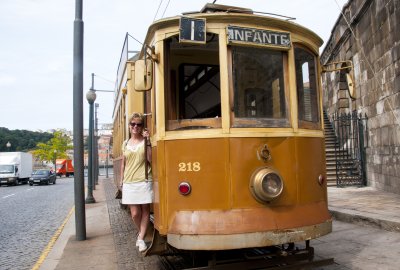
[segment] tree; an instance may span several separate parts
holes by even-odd
[[[53,137],[53,134],[48,132],[42,132],[23,130],[10,130],[4,127],[0,127],[0,152],[12,151],[18,151],[27,152],[34,149],[39,142],[45,142],[49,140]],[[8,149],[6,145],[9,141],[12,146]]]
[[[68,150],[73,148],[71,139],[61,130],[53,132],[53,137],[45,143],[38,143],[36,146],[36,150],[33,151],[33,153],[38,159],[42,161],[53,162],[56,158],[64,159],[68,158],[67,151]]]

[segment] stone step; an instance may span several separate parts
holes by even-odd
[[[325,137],[325,142],[337,142],[336,138],[334,137]]]
[[[326,111],[323,112],[324,118],[324,125],[325,129],[324,132],[326,164],[326,168],[327,186],[337,186],[337,175],[344,181],[357,181],[359,178],[357,169],[353,165],[353,159],[346,160],[348,155],[347,150],[342,149],[338,149],[338,144],[335,131],[332,126],[331,122],[327,116]],[[342,167],[337,173],[336,167],[337,158],[338,157]]]

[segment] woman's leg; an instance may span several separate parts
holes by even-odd
[[[150,204],[144,204],[142,205],[141,206],[141,217],[139,234],[138,239],[144,239],[148,225],[150,221],[149,219],[150,215]]]
[[[143,216],[142,211],[141,205],[129,205],[130,207],[131,217],[136,227],[140,234],[141,228],[141,226],[142,214]]]

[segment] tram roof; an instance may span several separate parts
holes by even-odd
[[[238,7],[213,4],[208,3],[199,11],[185,12],[181,15],[197,18],[203,18],[207,20],[207,22],[220,23],[237,23],[252,24],[261,27],[269,27],[298,34],[309,38],[319,47],[323,44],[323,40],[313,31],[299,24],[287,20],[274,17],[256,14],[250,9]],[[145,40],[145,45],[150,43],[155,31],[172,26],[179,26],[179,19],[183,16],[176,16],[158,20],[151,24],[148,30]],[[289,18],[285,16],[277,15],[278,16]],[[143,50],[141,54],[142,57]]]

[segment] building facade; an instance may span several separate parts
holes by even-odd
[[[333,28],[331,36],[321,55],[321,62],[328,70],[322,77],[324,92],[324,107],[330,119],[336,114],[353,112],[367,117],[367,122],[365,126],[365,156],[366,184],[382,190],[400,194],[400,53],[400,0],[349,0],[343,9]]]

